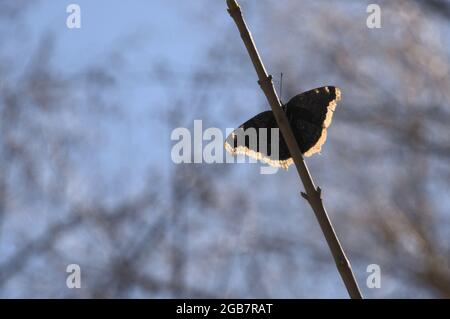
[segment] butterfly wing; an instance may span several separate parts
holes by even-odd
[[[306,156],[310,156],[316,153],[320,152],[322,145],[326,142],[327,129],[331,123],[333,113],[337,103],[341,97],[341,93],[339,89],[331,86],[327,86],[308,91],[295,96],[283,107],[296,139],[302,153]],[[285,142],[280,132],[278,137],[279,150],[278,154],[271,154],[272,146],[271,128],[279,129],[272,111],[266,111],[257,115],[246,122],[228,136],[225,142],[225,149],[233,155],[242,154],[260,160],[272,166],[287,168],[293,161]],[[257,145],[251,144],[249,136],[245,134],[248,129],[255,129],[255,133],[257,137]],[[266,138],[261,138],[259,128],[267,128],[267,134]]]
[[[331,123],[334,110],[341,97],[341,93],[340,89],[332,86],[328,86],[315,89],[296,95],[287,103],[286,110],[286,114],[301,151],[307,157],[319,152],[326,139],[327,133],[327,129]]]
[[[272,111],[266,111],[259,114],[247,121],[229,135],[225,142],[225,149],[233,155],[245,155],[261,161],[275,167],[280,167],[287,168],[292,162],[291,156],[285,143],[280,133],[278,133],[278,138],[274,142],[278,143],[278,154],[272,154],[272,136],[271,128],[279,129]],[[250,138],[252,131],[256,134],[256,143],[251,143]],[[266,129],[264,136],[260,129]]]

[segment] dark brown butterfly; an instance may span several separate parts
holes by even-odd
[[[282,106],[290,125],[299,147],[304,156],[310,156],[321,151],[321,147],[325,143],[327,134],[327,129],[331,123],[334,110],[341,97],[341,90],[332,86],[328,86],[315,89],[296,95],[286,104]],[[285,168],[286,170],[293,161],[282,135],[278,132],[278,139],[272,140],[272,129],[279,129],[272,111],[266,111],[259,114],[247,121],[229,135],[225,142],[225,149],[233,155],[242,154],[259,160],[272,166]],[[253,143],[247,133],[255,128],[257,139],[257,144]],[[278,151],[272,151],[272,143],[278,143]],[[264,128],[267,129],[265,134],[260,133]]]

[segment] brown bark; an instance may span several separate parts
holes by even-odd
[[[305,191],[300,194],[308,201],[314,212],[334,258],[336,265],[349,294],[352,299],[360,299],[362,296],[353,273],[349,262],[341,246],[322,202],[320,186],[316,188],[307,167],[287,120],[286,116],[282,110],[280,101],[278,97],[273,84],[271,75],[268,75],[263,64],[249,30],[243,18],[240,7],[235,0],[227,0],[228,11],[238,27],[241,37],[246,47],[255,69],[258,76],[258,81],[270,105],[276,120],[287,145],[305,189]]]

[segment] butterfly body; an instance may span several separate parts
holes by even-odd
[[[302,154],[309,156],[319,152],[326,139],[327,129],[331,123],[333,113],[335,109],[337,101],[339,101],[341,96],[340,90],[335,87],[329,86],[315,89],[294,96],[287,104],[282,106]],[[280,132],[277,140],[272,138],[272,129],[278,129],[278,125],[272,111],[266,111],[257,115],[243,124],[226,138],[225,147],[232,155],[242,154],[255,158],[276,167],[281,167],[286,168],[293,163],[291,156],[283,137]],[[257,135],[258,141],[257,145],[251,144],[248,135],[243,138],[239,138],[239,134],[244,134],[249,129],[255,129]],[[274,142],[278,144],[278,151],[272,151]],[[262,136],[260,129],[266,129],[266,136]]]

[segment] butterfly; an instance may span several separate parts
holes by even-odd
[[[288,103],[282,106],[299,147],[304,156],[308,157],[321,151],[321,147],[325,143],[327,135],[327,129],[331,123],[333,114],[336,107],[337,103],[341,98],[341,93],[340,89],[332,86],[327,86],[314,89],[297,95],[290,99]],[[245,155],[263,162],[275,167],[281,167],[286,169],[294,162],[282,135],[278,131],[278,138],[272,138],[273,129],[278,129],[278,125],[272,111],[265,111],[255,116],[241,125],[228,136],[225,142],[225,148],[231,155]],[[257,143],[251,142],[251,131],[256,132],[256,139]],[[278,143],[278,152],[272,150],[273,143]],[[265,130],[264,134],[260,133]]]

